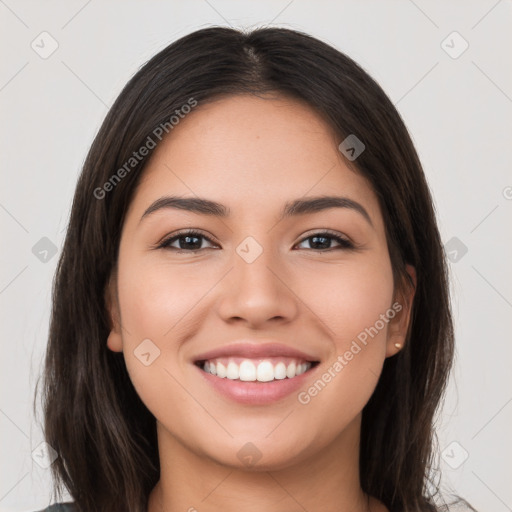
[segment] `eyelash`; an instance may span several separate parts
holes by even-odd
[[[166,239],[157,246],[156,249],[166,249],[178,253],[197,253],[207,248],[187,250],[179,249],[170,246],[171,243],[183,237],[195,237],[202,238],[213,244],[216,243],[199,231],[193,229],[189,229],[173,235],[172,237]],[[340,246],[317,250],[315,249],[307,249],[316,252],[327,252],[338,249],[353,250],[357,247],[353,243],[346,239],[341,237],[336,233],[326,229],[325,231],[314,233],[302,239],[297,245],[298,245],[311,238],[317,237],[321,237],[333,239],[340,244]]]

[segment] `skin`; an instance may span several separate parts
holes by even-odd
[[[161,476],[148,502],[148,512],[208,511],[318,511],[385,512],[387,508],[372,497],[370,510],[360,485],[358,464],[361,412],[375,389],[385,358],[396,355],[395,343],[404,344],[414,292],[395,289],[383,221],[377,198],[368,182],[348,167],[337,147],[341,141],[311,107],[280,95],[265,99],[241,94],[196,107],[155,150],[130,205],[122,231],[118,264],[109,286],[108,303],[113,325],[107,344],[112,351],[122,351],[135,389],[157,421]],[[201,378],[191,361],[202,352],[248,337],[256,341],[270,338],[315,355],[320,362],[316,375],[321,375],[365,328],[372,326],[397,300],[403,307],[308,405],[300,404],[296,392],[277,402],[263,406],[239,404],[220,395]],[[278,220],[282,207],[289,200],[319,195],[341,195],[359,202],[369,213],[373,227],[360,213],[344,207]],[[169,194],[212,199],[229,207],[232,213],[225,219],[165,207],[140,220],[152,201]],[[201,251],[178,253],[154,246],[183,228],[196,228],[213,241],[199,238]],[[358,250],[343,249],[334,239],[326,239],[331,249],[316,248],[310,236],[329,228],[357,244]],[[247,236],[252,236],[264,250],[250,265],[235,250]],[[144,338],[152,340],[161,354],[147,367],[133,353]],[[255,466],[247,467],[236,454],[249,441],[263,454]],[[190,245],[175,239],[172,246],[185,252]],[[415,281],[414,268],[406,268]]]

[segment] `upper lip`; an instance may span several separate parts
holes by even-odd
[[[194,362],[203,361],[223,357],[237,357],[252,358],[277,357],[290,357],[313,362],[319,361],[316,357],[292,347],[284,344],[272,342],[262,343],[261,341],[253,342],[248,340],[241,342],[237,342],[227,345],[205,352],[194,357]]]

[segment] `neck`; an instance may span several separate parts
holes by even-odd
[[[222,465],[184,445],[157,421],[157,429],[161,472],[159,481],[151,493],[148,504],[148,512],[238,512],[241,508],[246,512],[279,512],[297,510],[340,512],[380,512],[379,503],[365,495],[360,487],[359,472],[359,441],[361,416],[359,415],[341,434],[319,452],[307,456],[299,454],[292,462],[275,469],[259,470],[252,468],[230,467]]]

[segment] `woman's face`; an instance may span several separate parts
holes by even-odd
[[[112,351],[123,351],[126,365],[137,392],[169,438],[195,454],[226,465],[282,468],[313,456],[342,438],[360,419],[360,413],[375,389],[385,358],[397,353],[394,343],[403,342],[409,319],[408,297],[395,295],[384,225],[376,196],[366,180],[347,167],[337,147],[341,142],[315,112],[305,105],[286,98],[264,99],[242,95],[199,106],[179,122],[155,150],[129,208],[121,236],[117,281],[113,279],[111,313],[115,321],[107,344]],[[338,203],[318,202],[310,208],[289,208],[295,201],[306,201],[323,196],[346,198]],[[172,196],[196,201],[197,210],[173,206],[161,199]],[[218,203],[225,212],[200,204],[199,199]],[[205,357],[217,375],[209,374],[200,366]],[[178,234],[188,229],[201,232],[195,235]],[[312,367],[298,376],[304,365],[309,361]]]

